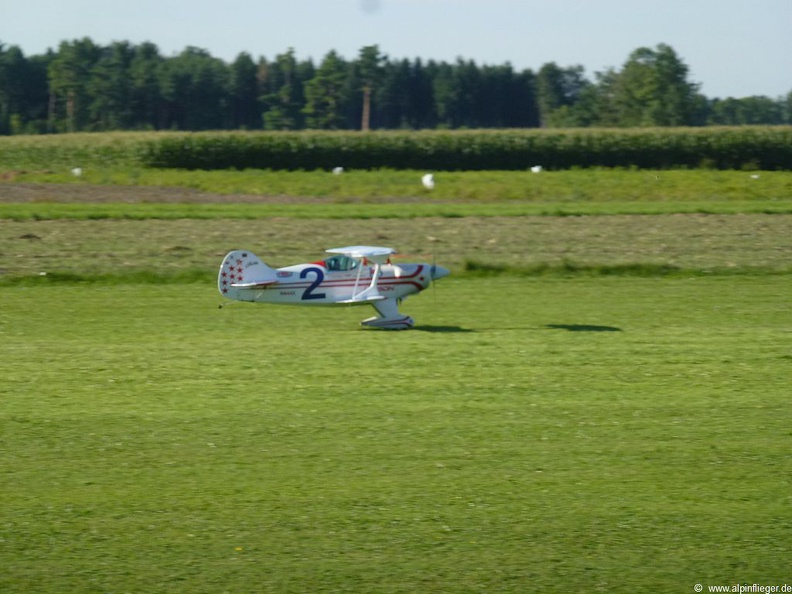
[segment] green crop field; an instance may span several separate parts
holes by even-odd
[[[787,171],[660,171],[595,169],[545,172],[445,172],[431,194],[419,186],[421,171],[315,172],[153,170],[117,163],[71,175],[63,162],[58,170],[11,171],[0,185],[0,593],[354,593],[693,592],[696,585],[791,584],[792,366],[792,174]],[[357,323],[374,312],[369,307],[303,308],[234,303],[221,309],[213,277],[226,251],[249,248],[275,267],[318,259],[325,248],[355,243],[394,246],[407,261],[434,259],[453,273],[400,307],[417,321],[408,333],[362,329]],[[105,147],[134,137],[101,136],[93,158]]]
[[[578,167],[638,167],[642,169],[691,168],[789,170],[792,165],[792,126],[736,126],[730,127],[558,129],[378,131],[370,133],[327,131],[269,132],[129,132],[0,137],[0,170],[55,169],[66,167],[145,167],[200,170],[219,169],[327,170],[339,166],[354,169],[430,169],[444,171],[525,170],[538,164],[554,170]]]

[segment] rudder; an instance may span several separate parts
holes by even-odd
[[[276,271],[261,261],[256,255],[249,251],[236,250],[227,254],[223,260],[218,275],[218,289],[221,295],[230,299],[245,301],[253,301],[254,294],[250,289],[256,288],[257,285],[264,286],[277,282]],[[248,285],[246,288],[232,285]]]

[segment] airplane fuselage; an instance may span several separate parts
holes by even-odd
[[[277,269],[278,283],[254,290],[251,301],[277,303],[311,305],[332,305],[341,303],[350,304],[354,296],[370,285],[374,272],[374,267],[364,266],[359,275],[357,270],[341,271],[332,271],[319,264],[301,264]],[[427,264],[386,265],[381,266],[381,271],[376,287],[383,298],[402,299],[409,295],[415,294],[427,288],[431,280]]]
[[[392,264],[387,257],[392,253],[392,249],[364,246],[354,246],[328,251],[336,255],[317,262],[300,264],[276,269],[270,268],[251,252],[240,250],[232,251],[223,259],[218,276],[218,289],[223,296],[233,300],[264,303],[302,305],[355,305],[370,304],[379,315],[363,321],[362,325],[393,329],[404,329],[413,326],[412,318],[398,313],[398,304],[404,299],[429,287],[432,281],[448,275],[450,271],[441,267],[424,263],[410,264]],[[358,255],[361,250],[371,254],[371,258]]]
[[[377,267],[363,263],[347,270],[333,270],[328,267],[329,261],[300,264],[276,269],[270,283],[249,287],[243,286],[248,282],[257,280],[257,269],[261,264],[257,256],[248,252],[237,252],[234,256],[226,258],[222,264],[218,281],[218,288],[223,295],[236,300],[285,304],[316,305],[355,304],[355,297],[370,286]],[[432,281],[432,266],[424,263],[412,264],[383,264],[379,266],[379,274],[376,284],[377,291],[382,299],[401,299],[426,289]],[[439,274],[435,271],[435,278],[447,275],[445,268]]]

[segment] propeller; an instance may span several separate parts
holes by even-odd
[[[430,283],[434,284],[436,280],[443,278],[449,275],[450,271],[444,267],[436,265],[437,264],[433,262],[430,267]]]
[[[432,264],[430,270],[430,283],[432,295],[433,304],[436,308],[437,299],[436,286],[436,276],[437,272],[436,257],[436,252],[437,251],[433,250]]]
[[[437,296],[436,295],[436,286],[435,281],[438,279],[450,275],[450,270],[436,264],[436,249],[433,249],[432,259],[432,263],[430,267],[430,284],[432,289],[433,299],[436,303]],[[434,237],[428,237],[429,240],[435,244],[440,242],[440,240]]]

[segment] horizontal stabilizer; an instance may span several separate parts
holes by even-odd
[[[277,280],[263,280],[261,281],[255,281],[239,283],[231,283],[230,287],[241,289],[250,289],[261,288],[269,286],[278,282]]]

